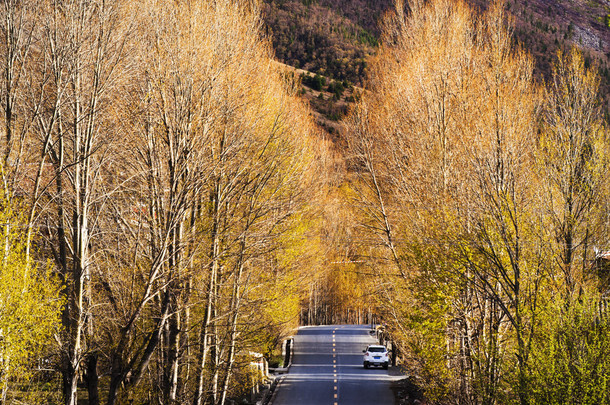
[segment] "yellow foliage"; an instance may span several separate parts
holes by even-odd
[[[0,264],[0,392],[5,400],[12,386],[26,383],[34,374],[37,366],[44,365],[44,355],[53,334],[58,332],[60,322],[59,317],[63,302],[59,297],[60,282],[52,275],[49,264],[40,269],[26,257],[23,230],[14,226],[20,219],[6,208],[0,215],[0,222],[4,225],[2,229],[3,235],[4,255]]]

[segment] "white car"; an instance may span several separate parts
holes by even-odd
[[[363,351],[364,355],[364,359],[363,363],[365,369],[371,366],[380,366],[387,370],[389,362],[389,355],[386,347],[382,345],[370,345]]]

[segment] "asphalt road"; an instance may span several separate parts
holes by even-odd
[[[395,404],[394,397],[390,387],[391,381],[403,377],[389,375],[388,371],[381,368],[363,369],[363,351],[367,345],[376,343],[375,339],[369,334],[370,326],[335,325],[335,326],[301,327],[295,337],[293,363],[289,371],[281,381],[272,405],[370,405]]]

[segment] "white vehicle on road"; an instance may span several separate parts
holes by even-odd
[[[389,355],[386,347],[382,345],[370,345],[363,351],[364,355],[364,359],[363,364],[365,369],[371,366],[380,366],[387,370],[389,362]]]

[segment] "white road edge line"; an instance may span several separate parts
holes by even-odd
[[[273,404],[275,400],[281,384],[285,378],[285,376],[283,376],[279,378],[273,393],[268,403],[268,405],[273,405]]]

